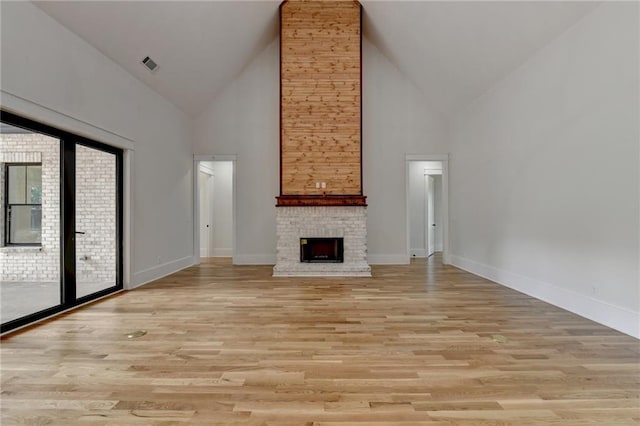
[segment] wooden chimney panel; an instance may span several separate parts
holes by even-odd
[[[362,195],[361,168],[361,5],[354,1],[303,1],[289,0],[281,6],[281,195]],[[326,182],[326,188],[316,188],[316,182]]]

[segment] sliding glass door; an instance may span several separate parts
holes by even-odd
[[[60,266],[61,247],[60,242],[60,139],[5,123],[0,123],[0,142],[1,182],[2,216],[0,258],[0,319],[3,324],[40,311],[62,304],[60,281],[61,277]]]
[[[118,290],[122,288],[122,151],[118,149],[1,111],[0,143],[2,224],[0,254],[0,315],[2,333]]]
[[[117,155],[83,145],[76,144],[75,213],[76,293],[77,297],[83,297],[116,286],[118,269],[117,256],[117,204]]]

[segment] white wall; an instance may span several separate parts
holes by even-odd
[[[425,227],[425,218],[426,214],[425,207],[425,189],[426,184],[424,172],[425,162],[417,161],[413,161],[409,163],[409,208],[410,252],[411,256],[420,257],[426,257]]]
[[[214,100],[211,104],[195,121],[194,152],[198,154],[237,154],[236,169],[236,203],[237,237],[235,263],[243,264],[275,263],[276,243],[275,198],[279,192],[279,68],[278,41],[276,40],[255,58]]]
[[[638,4],[605,2],[452,120],[451,197],[452,257],[454,264],[633,335],[640,336],[639,246],[639,165]]]
[[[278,40],[274,40],[223,92],[216,97],[207,110],[195,120],[194,153],[199,154],[237,154],[237,218],[238,222],[237,263],[275,263],[276,234],[275,209],[275,198],[279,193],[279,67]],[[447,152],[446,127],[443,117],[429,106],[424,95],[398,71],[378,49],[365,39],[363,49],[363,164],[364,194],[368,196],[368,250],[370,263],[406,263],[408,259],[406,239],[405,188],[405,153],[440,154]]]
[[[192,190],[191,121],[187,116],[102,54],[51,18],[30,2],[1,2],[2,75],[0,84],[5,98],[8,94],[26,101],[20,112],[35,119],[41,118],[34,111],[52,110],[60,113],[49,124],[65,127],[65,115],[89,125],[97,135],[104,134],[104,130],[121,135],[134,141],[135,152],[132,165],[134,202],[133,207],[132,250],[132,285],[143,283],[192,263]]]
[[[375,46],[365,39],[363,46],[363,162],[364,192],[368,197],[368,250],[370,263],[404,263],[408,262],[406,227],[405,154],[444,154],[448,152],[447,130],[444,118],[430,106],[425,95],[400,72]]]

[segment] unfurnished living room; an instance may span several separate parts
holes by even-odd
[[[637,1],[397,1],[356,0],[218,1],[4,1],[0,1],[0,400],[2,425],[485,425],[638,425],[640,418],[640,6]]]

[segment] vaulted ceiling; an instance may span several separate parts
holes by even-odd
[[[42,1],[34,3],[40,8],[188,114],[197,115],[211,102],[216,93],[232,80],[252,58],[268,45],[277,35],[277,14],[279,2],[275,1],[192,1]],[[141,60],[148,55],[160,66],[153,74],[141,65]]]
[[[43,1],[35,2],[40,8],[188,114],[196,117],[217,95],[255,56],[277,37],[277,16],[279,1]],[[364,0],[363,5],[365,15],[364,35],[372,42],[429,98],[432,105],[446,114],[476,98],[524,62],[536,51],[551,41],[595,7],[598,2],[520,2],[516,1],[506,2],[413,2]],[[149,56],[159,64],[158,71],[152,74],[139,63],[145,56]]]

